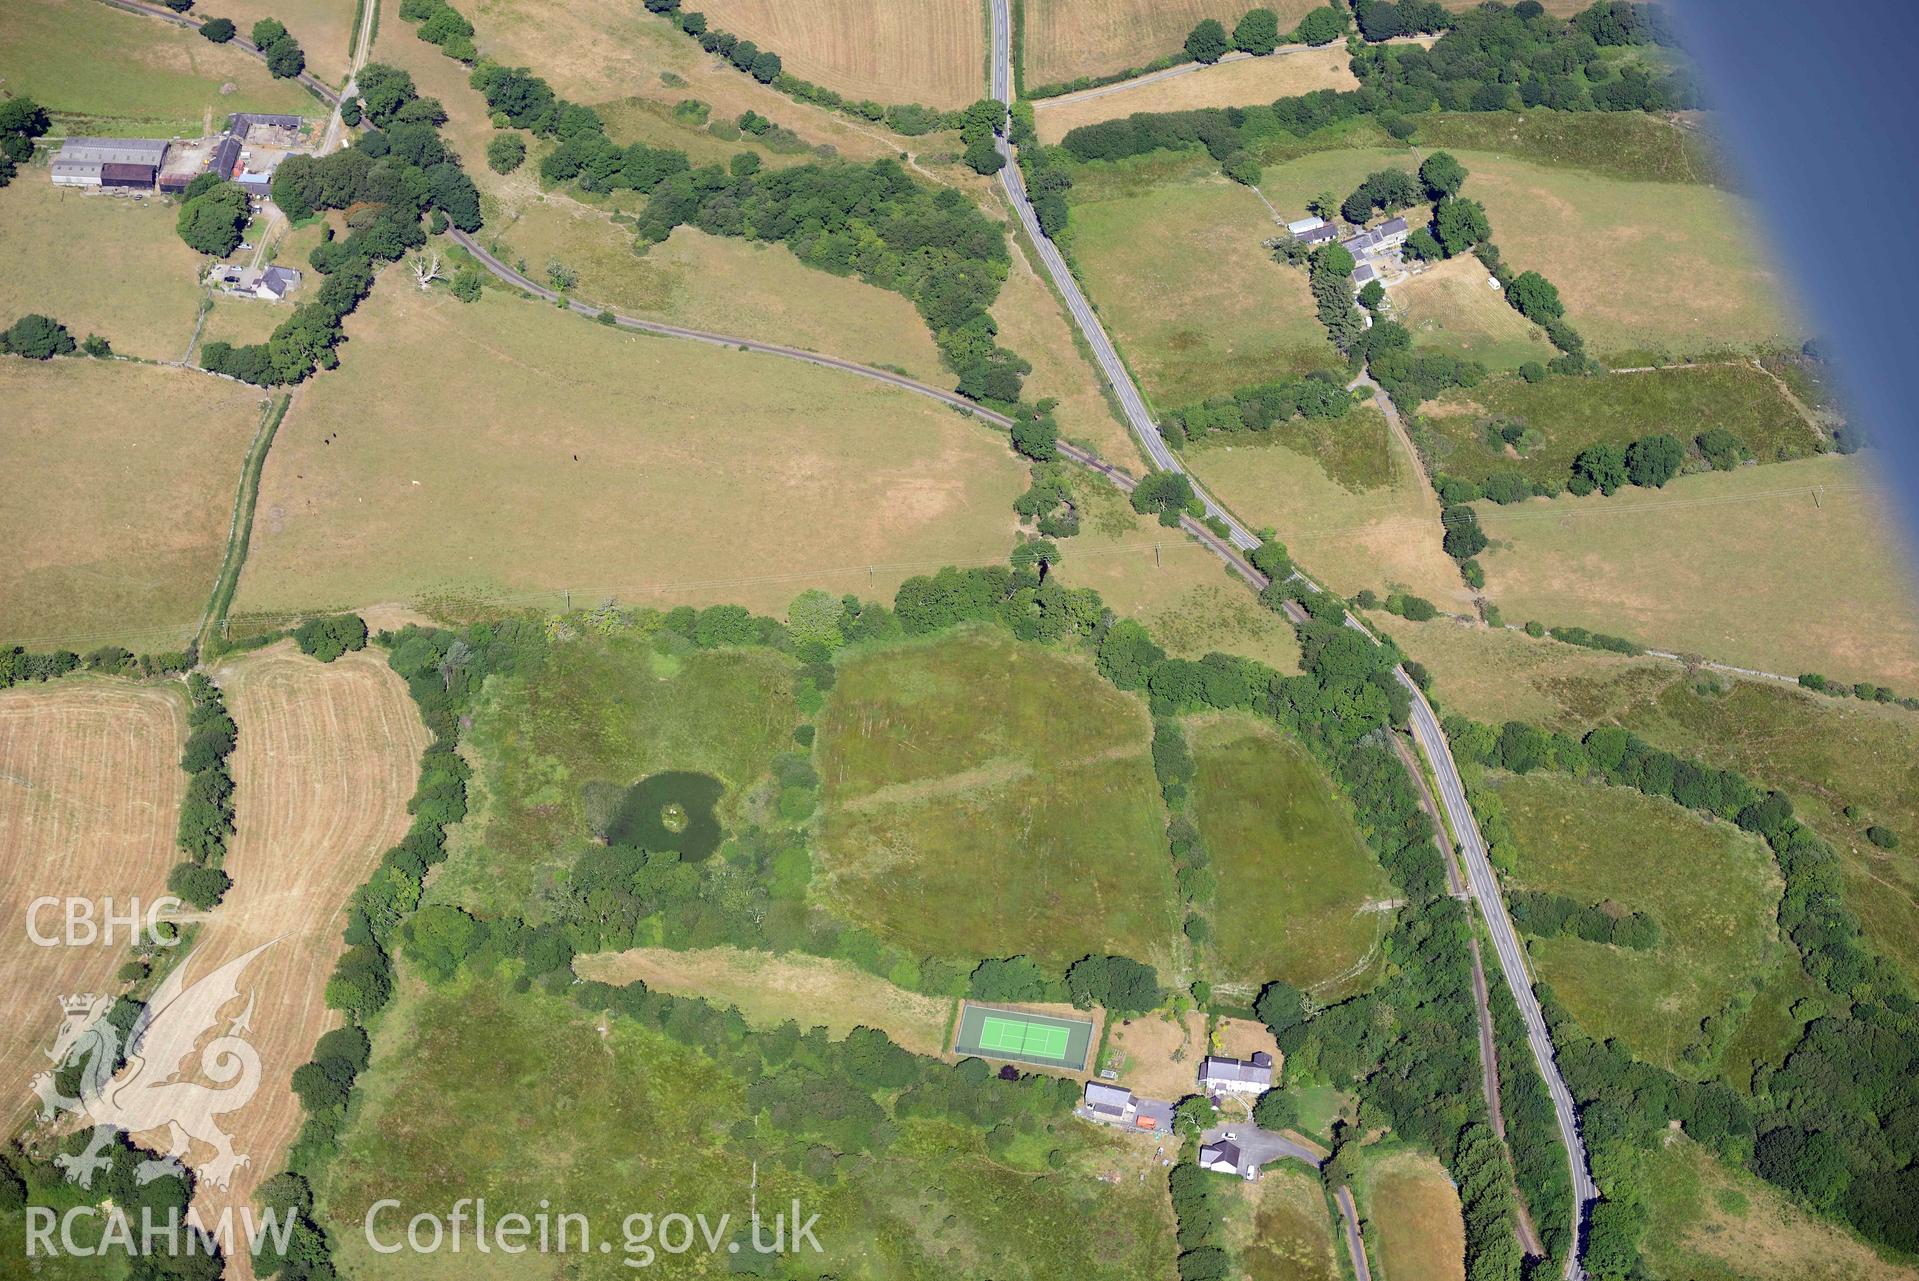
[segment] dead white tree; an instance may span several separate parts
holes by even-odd
[[[415,257],[411,262],[412,269],[419,287],[422,291],[428,290],[433,280],[443,278],[441,270],[442,262],[438,252],[428,250]]]

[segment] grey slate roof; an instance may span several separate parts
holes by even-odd
[[[1298,235],[1297,239],[1306,244],[1311,245],[1323,244],[1336,238],[1338,231],[1337,226],[1328,222]]]
[[[69,137],[63,141],[55,163],[103,164],[108,163],[141,164],[159,167],[169,146],[168,140],[95,137]]]
[[[1225,1164],[1237,1170],[1241,1163],[1242,1155],[1240,1148],[1232,1142],[1224,1141],[1215,1144],[1202,1146],[1199,1153],[1200,1161],[1203,1165]]]
[[[1226,1058],[1210,1056],[1202,1060],[1199,1075],[1201,1081],[1235,1082],[1263,1087],[1270,1086],[1272,1078],[1272,1066]]]
[[[1084,1097],[1088,1104],[1095,1107],[1108,1106],[1122,1109],[1132,1102],[1132,1093],[1128,1090],[1095,1082],[1088,1082],[1085,1087]]]

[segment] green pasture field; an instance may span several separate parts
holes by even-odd
[[[432,896],[489,915],[515,911],[538,915],[534,889],[576,858],[593,839],[586,794],[591,783],[623,787],[665,770],[696,771],[720,780],[728,789],[716,808],[724,830],[735,824],[747,791],[764,777],[776,752],[790,748],[799,714],[792,698],[792,660],[767,649],[688,651],[670,638],[627,633],[585,637],[553,648],[545,664],[531,677],[495,678],[465,742],[478,767],[473,785],[476,811],[451,842],[452,853],[434,880]]]
[[[1741,361],[1577,378],[1554,376],[1534,385],[1516,377],[1491,379],[1472,389],[1454,391],[1424,407],[1433,432],[1434,470],[1478,482],[1495,472],[1516,471],[1534,480],[1565,483],[1577,453],[1598,442],[1625,445],[1646,434],[1668,433],[1690,447],[1699,434],[1715,426],[1733,432],[1755,459],[1768,463],[1812,456],[1825,448],[1820,436],[1767,373]],[[1530,430],[1517,448],[1495,437],[1498,428],[1510,422]]]
[[[1702,1020],[1717,1014],[1771,966],[1777,949],[1776,910],[1782,886],[1771,852],[1759,839],[1628,789],[1541,775],[1500,778],[1495,786],[1514,831],[1518,864],[1507,878],[1513,886],[1563,895],[1584,905],[1605,904],[1619,913],[1644,912],[1660,923],[1662,942],[1646,951],[1595,943],[1569,935],[1527,939],[1539,975],[1593,1037],[1619,1040],[1645,1061],[1698,1076],[1710,1067],[1705,1061],[1687,1067],[1681,1055],[1698,1037]]]
[[[1187,448],[1185,461],[1204,486],[1252,528],[1273,526],[1299,562],[1333,589],[1347,595],[1363,589],[1412,591],[1450,610],[1466,610],[1469,599],[1455,565],[1443,552],[1438,503],[1410,451],[1393,435],[1383,415],[1372,405],[1360,405],[1342,419],[1323,423],[1291,422],[1264,438],[1252,435]]]
[[[1277,233],[1270,215],[1253,193],[1215,174],[1160,184],[1095,200],[1075,188],[1070,242],[1086,288],[1151,401],[1164,408],[1178,407],[1284,375],[1334,366],[1336,355],[1317,320],[1304,272],[1277,264],[1262,243]]]
[[[1221,1189],[1226,1214],[1225,1229],[1229,1247],[1249,1281],[1339,1281],[1343,1247],[1336,1247],[1335,1232],[1320,1183],[1306,1171],[1286,1162],[1266,1168],[1257,1183],[1241,1183],[1233,1192]]]
[[[1221,716],[1198,721],[1191,734],[1198,769],[1193,788],[1194,812],[1219,883],[1212,914],[1217,938],[1215,983],[1250,992],[1269,979],[1280,979],[1330,1000],[1363,986],[1375,946],[1391,925],[1390,912],[1365,910],[1366,904],[1391,898],[1391,887],[1326,775],[1299,746],[1251,717]]]
[[[0,474],[11,478],[0,512],[0,544],[9,549],[0,573],[0,640],[34,649],[70,648],[82,653],[110,643],[141,651],[183,648],[196,632],[222,561],[244,454],[261,422],[265,392],[180,369],[77,357],[41,362],[10,358],[0,363],[0,403],[5,406],[6,429],[0,432]]]
[[[904,578],[945,565],[1003,562],[1026,472],[1000,434],[914,395],[790,360],[627,333],[492,289],[471,306],[438,289],[424,295],[396,270],[347,321],[340,368],[301,389],[268,461],[237,613],[268,613],[459,594],[550,608],[603,601],[669,606],[727,601],[776,610],[807,586],[885,599]]]
[[[1645,1158],[1645,1191],[1649,1220],[1641,1248],[1648,1275],[1658,1281],[1914,1281],[1919,1272],[1911,1262],[1886,1257],[1843,1227],[1808,1212],[1766,1182],[1676,1134]]]
[[[1627,487],[1615,495],[1533,501],[1508,507],[1477,503],[1492,548],[1480,556],[1491,594],[1512,622],[1535,617],[1551,625],[1572,624],[1626,636],[1650,645],[1787,675],[1816,670],[1845,681],[1871,680],[1919,693],[1919,615],[1899,517],[1871,474],[1870,459],[1835,455],[1785,464],[1682,477],[1657,490]]]
[[[0,80],[10,95],[31,96],[54,115],[56,133],[99,136],[200,137],[209,121],[223,127],[226,114],[238,111],[319,115],[322,106],[293,80],[274,80],[261,62],[231,45],[215,45],[190,30],[86,0],[14,0],[0,26]],[[233,93],[220,92],[227,83],[237,87]]]
[[[1069,1019],[968,1002],[963,1003],[954,1044],[955,1054],[1085,1072],[1094,1026],[1090,1020]]]
[[[766,1216],[796,1199],[819,1220],[814,1230],[823,1254],[804,1253],[806,1271],[915,1280],[951,1277],[958,1258],[979,1276],[1084,1276],[1106,1281],[1170,1273],[1173,1243],[1160,1185],[1128,1175],[1119,1185],[1101,1185],[1093,1173],[1131,1162],[1120,1138],[1065,1121],[996,1155],[987,1153],[983,1134],[937,1119],[904,1118],[884,1148],[837,1154],[806,1134],[784,1130],[755,1098],[764,1083],[629,1019],[590,1013],[540,991],[513,994],[504,979],[488,977],[433,990],[408,982],[379,1025],[372,1067],[356,1088],[354,1118],[320,1191],[322,1222],[331,1225],[343,1273],[389,1281],[476,1275],[499,1281],[552,1278],[557,1265],[579,1281],[631,1276],[622,1225],[630,1213],[703,1215],[724,1242],[745,1226],[754,1191]],[[478,1256],[475,1252],[376,1255],[360,1226],[376,1200],[397,1198],[399,1232],[412,1214],[482,1195],[490,1215],[582,1214],[610,1252]],[[703,1244],[696,1253],[652,1259],[666,1275],[723,1275],[729,1260],[708,1258]]]
[[[178,360],[188,348],[203,292],[197,280],[203,259],[178,237],[174,202],[150,197],[142,201],[53,186],[46,166],[24,167],[0,193],[0,221],[8,230],[0,242],[0,316],[8,323],[28,311],[49,315],[66,325],[78,341],[93,332],[108,339],[116,353],[158,360]]]
[[[1919,868],[1907,851],[1919,828],[1919,717],[1905,709],[1819,695],[1776,683],[1705,675],[1690,679],[1675,665],[1650,659],[1628,659],[1510,633],[1492,633],[1440,620],[1419,625],[1387,618],[1393,637],[1432,673],[1443,706],[1494,724],[1513,716],[1575,734],[1600,724],[1622,724],[1656,745],[1745,773],[1759,783],[1787,791],[1801,817],[1833,845],[1845,867],[1849,906],[1859,915],[1870,943],[1919,977]],[[1866,841],[1864,830],[1869,823],[1882,823],[1906,837],[1901,851],[1883,851]],[[1860,806],[1860,818],[1848,821],[1841,812],[1848,803]],[[1791,984],[1787,974],[1768,990],[1785,991]],[[1753,1018],[1762,1019],[1767,997],[1762,993]]]
[[[824,797],[813,892],[826,906],[912,953],[961,958],[1028,954],[1046,965],[1063,966],[1090,952],[1121,954],[1164,966],[1175,953],[1177,899],[1164,837],[1164,811],[1149,759],[1150,723],[1143,703],[1107,684],[1082,660],[1017,644],[999,632],[980,629],[846,658],[819,722],[815,749]]]
[[[1320,150],[1264,166],[1258,188],[1287,220],[1305,217],[1307,202],[1317,195],[1329,191],[1340,201],[1354,190],[1369,173],[1384,169],[1417,170],[1421,156],[1407,147],[1395,145],[1367,146],[1363,145]],[[1417,213],[1408,213],[1409,221]]]
[[[1550,167],[1582,170],[1595,175],[1629,181],[1681,183],[1718,183],[1721,179],[1720,165],[1707,139],[1696,129],[1666,118],[1637,112],[1560,112],[1542,108],[1524,111],[1441,113],[1417,117],[1417,141],[1422,149],[1456,149],[1488,153]]]

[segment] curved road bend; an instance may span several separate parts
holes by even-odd
[[[1531,1049],[1550,1094],[1570,1164],[1575,1193],[1575,1243],[1589,1203],[1597,1197],[1571,1097],[1557,1067],[1554,1049],[1525,967],[1524,958],[1486,855],[1486,850],[1439,722],[1418,686],[1400,668],[1395,675],[1411,697],[1413,735],[1438,780],[1441,803],[1458,837],[1469,886],[1478,902],[1506,980],[1524,1021]],[[1002,137],[997,145],[1008,163],[1000,170],[1000,182],[1075,322],[1086,339],[1150,461],[1161,469],[1185,471],[1164,441],[1131,378],[1057,248],[1040,231],[1009,142]],[[992,32],[991,93],[1011,106],[1011,24],[1007,0],[991,0]],[[1243,525],[1194,484],[1206,512],[1225,520],[1234,549],[1249,550],[1258,544]],[[1567,1258],[1566,1277],[1573,1281],[1583,1278],[1576,1247]],[[1362,623],[1348,613],[1346,624],[1371,635]]]

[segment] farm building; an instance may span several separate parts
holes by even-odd
[[[1357,258],[1385,251],[1404,243],[1410,232],[1409,223],[1402,217],[1396,217],[1376,228],[1360,233],[1340,243]]]
[[[129,186],[131,167],[143,168],[148,176],[145,185],[151,187],[154,173],[163,166],[169,144],[166,140],[72,137],[64,141],[52,164],[51,181],[58,186],[97,187],[103,186],[103,169],[109,165],[116,166],[117,186]]]
[[[154,165],[109,162],[102,165],[100,185],[106,189],[150,190],[154,187],[157,171]]]
[[[1171,1132],[1173,1118],[1173,1104],[1162,1101],[1137,1097],[1130,1090],[1089,1081],[1084,1088],[1084,1103],[1082,1115],[1089,1119],[1116,1126],[1159,1133]]]
[[[301,116],[251,113],[235,113],[229,116],[227,134],[246,142],[268,145],[291,146],[296,143],[304,122]]]
[[[1212,1056],[1202,1059],[1199,1071],[1199,1084],[1202,1090],[1241,1093],[1261,1093],[1271,1087],[1273,1075],[1273,1057],[1265,1052],[1258,1052],[1248,1061]]]
[[[1310,216],[1303,219],[1295,220],[1287,223],[1287,231],[1297,238],[1327,225],[1326,220],[1317,216]]]
[[[1352,278],[1356,287],[1361,287],[1379,279],[1379,274],[1371,264],[1361,264],[1355,270]]]
[[[301,283],[302,275],[298,270],[270,265],[265,269],[237,267],[231,264],[215,265],[209,274],[208,283],[218,287],[228,294],[253,297],[271,301],[282,300]]]
[[[239,164],[242,152],[242,144],[238,138],[230,134],[220,138],[213,148],[207,171],[215,173],[223,180],[231,179]]]
[[[1296,238],[1302,243],[1313,248],[1334,240],[1338,234],[1338,229],[1335,224],[1323,222],[1318,226],[1301,233],[1297,233]]]

